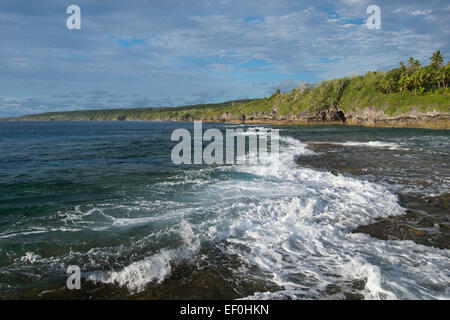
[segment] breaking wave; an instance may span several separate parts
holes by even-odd
[[[362,234],[355,234],[350,232],[359,225],[371,223],[378,218],[402,214],[406,211],[399,205],[397,197],[384,186],[331,173],[298,167],[294,161],[294,157],[311,155],[305,144],[289,137],[283,137],[280,157],[274,157],[269,165],[243,165],[218,167],[209,171],[209,183],[200,183],[194,194],[196,201],[194,206],[184,212],[177,228],[184,242],[176,248],[168,249],[164,248],[117,271],[109,272],[93,272],[87,278],[92,281],[125,285],[132,291],[143,291],[149,283],[160,283],[170,276],[173,267],[182,261],[194,260],[202,242],[214,245],[217,249],[230,255],[237,256],[245,268],[233,271],[245,274],[246,268],[257,267],[262,278],[275,283],[284,290],[273,292],[256,292],[246,299],[266,299],[342,297],[353,293],[361,294],[367,299],[426,298],[449,298],[448,287],[450,280],[447,274],[449,257],[449,251],[422,246],[408,241],[381,241]],[[190,201],[191,193],[181,190],[178,200]],[[181,175],[178,181],[186,181],[186,175]],[[379,143],[368,143],[372,146],[381,147]],[[395,147],[389,143],[382,147]]]

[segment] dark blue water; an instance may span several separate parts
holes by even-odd
[[[345,298],[351,295],[363,298],[449,298],[449,250],[406,241],[377,239],[368,235],[351,233],[353,229],[385,217],[405,215],[405,208],[398,196],[446,197],[449,193],[449,162],[450,133],[446,131],[410,129],[379,129],[337,126],[281,127],[280,159],[269,165],[175,166],[170,157],[175,142],[170,141],[171,133],[178,128],[192,129],[192,123],[136,122],[0,122],[0,297],[5,298],[85,298],[90,297],[113,298],[233,298],[248,297],[271,298]],[[75,292],[65,289],[68,265],[79,265],[82,272],[82,290]],[[317,165],[302,166],[297,157],[313,157],[318,158]],[[234,125],[208,123],[204,128],[234,129]],[[308,149],[306,143],[317,147]]]

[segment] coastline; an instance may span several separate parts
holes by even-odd
[[[361,122],[344,123],[340,121],[311,121],[287,120],[273,120],[269,121],[259,120],[253,121],[247,121],[244,123],[253,124],[285,125],[302,126],[325,125],[331,125],[354,126],[372,127],[389,128],[406,128],[425,129],[448,130],[450,129],[450,120],[430,121],[421,121],[402,123],[376,122],[375,123]],[[229,122],[232,123],[240,123],[238,122]]]
[[[173,119],[152,119],[144,120],[140,119],[112,120],[67,119],[56,120],[50,119],[0,119],[0,122],[122,122],[126,121],[133,122],[179,122],[183,123],[188,122],[200,121],[212,123],[243,124],[289,126],[312,126],[321,125],[359,126],[377,128],[400,128],[423,129],[446,130],[450,130],[450,115],[448,115],[449,119],[443,120],[430,120],[398,121],[394,120],[392,121],[386,120],[370,121],[357,122],[359,121],[344,122],[340,121],[316,120],[311,121],[299,120],[270,120],[266,119],[256,120],[246,120],[245,122],[236,120],[230,120],[226,121],[206,119],[181,120]]]
[[[368,224],[361,224],[356,228],[351,233],[363,233],[381,240],[409,240],[422,245],[446,250],[450,248],[450,229],[446,215],[450,207],[450,193],[432,194],[425,192],[409,193],[391,189],[389,190],[398,197],[399,204],[406,210],[403,215],[394,215],[378,219]],[[336,174],[341,174],[352,177],[358,177],[375,183],[379,183],[381,176],[376,173],[374,162],[363,162],[363,156],[353,156],[359,160],[348,162],[343,154],[351,151],[358,152],[355,148],[325,143],[307,142],[308,149],[316,153],[316,155],[296,158],[295,163],[301,167],[311,168],[319,170],[327,170]],[[405,185],[425,185],[429,183],[423,179],[413,179]],[[409,152],[404,149],[399,152]]]
[[[230,273],[230,265],[235,271],[242,261],[248,261],[247,250],[239,251],[240,257],[211,250],[231,223],[254,226],[248,231],[257,235],[255,242],[277,246],[277,234],[288,240],[292,231],[306,242],[306,250],[315,250],[315,243],[328,245],[325,260],[339,251],[344,258],[357,251],[357,257],[380,267],[382,276],[389,280],[400,278],[389,273],[390,267],[384,257],[399,259],[402,267],[406,264],[410,277],[415,279],[430,274],[429,269],[409,266],[408,262],[429,255],[438,256],[445,263],[445,250],[449,249],[448,195],[432,196],[428,190],[409,196],[397,189],[376,187],[382,179],[398,176],[405,167],[407,181],[387,180],[392,184],[430,186],[429,176],[438,185],[445,172],[445,150],[440,143],[448,144],[448,132],[420,132],[413,130],[369,130],[362,127],[285,127],[289,138],[280,175],[258,170],[233,170],[229,175],[221,170],[174,170],[160,155],[171,145],[160,135],[167,136],[176,124],[143,121],[142,122],[56,123],[5,124],[0,127],[6,133],[11,130],[21,142],[25,132],[33,132],[32,140],[26,140],[26,144],[3,144],[10,151],[2,153],[5,159],[28,150],[35,154],[30,165],[48,170],[33,170],[34,177],[20,176],[14,180],[5,175],[4,180],[19,197],[34,184],[39,196],[38,201],[23,197],[23,204],[14,205],[11,212],[21,212],[23,207],[30,207],[30,217],[25,223],[31,227],[44,226],[49,234],[23,235],[23,227],[7,241],[21,242],[21,237],[51,241],[57,236],[67,236],[66,221],[79,230],[65,248],[77,246],[78,261],[53,249],[50,245],[23,248],[15,257],[22,267],[40,274],[51,257],[57,257],[59,263],[79,264],[91,274],[101,274],[83,283],[82,291],[71,292],[58,290],[58,279],[27,288],[0,293],[4,297],[33,299],[38,294],[47,299],[71,299],[91,296],[98,299],[177,299],[183,296],[201,299],[217,298],[230,299],[249,297],[259,292],[271,292],[272,297],[285,289],[264,278],[256,282],[242,274]],[[308,284],[311,292],[325,281],[329,283],[320,294],[324,298],[365,299],[367,277],[343,274],[346,280],[324,278]],[[141,282],[140,271],[153,266],[156,261],[162,265],[161,282]],[[162,210],[179,212],[188,218],[186,224],[161,216],[159,223],[169,223],[159,230],[153,220]],[[300,260],[283,265],[280,272],[298,264],[300,272],[316,266],[325,268],[325,263],[314,264],[314,259],[306,261]],[[141,246],[149,231],[172,230],[160,241],[151,242],[145,247]],[[197,235],[208,234],[209,226],[216,228],[211,234],[215,236],[205,247],[197,247]],[[108,227],[107,231],[94,239],[90,226],[95,219],[103,219],[95,227]],[[439,138],[432,149],[435,166],[430,165],[429,154],[420,150],[433,140]],[[227,219],[219,220],[207,215],[226,207]],[[186,215],[184,208],[191,208],[192,194],[209,195],[196,198],[200,204]],[[128,238],[138,245],[125,252],[117,250]],[[110,235],[115,229],[128,237],[114,244]],[[161,248],[175,263],[168,268],[167,260],[153,248]],[[174,250],[166,251],[167,239],[178,241]],[[439,264],[429,277],[434,280],[444,269]],[[440,288],[427,287],[427,294],[441,294]],[[232,192],[221,198],[216,195],[225,187]],[[109,261],[116,261],[117,251],[124,262],[113,266]],[[157,148],[147,148],[154,141],[167,143]],[[367,145],[366,141],[384,141],[387,145]],[[301,153],[305,144],[317,154]],[[270,225],[278,229],[266,236],[266,226]],[[179,253],[192,252],[186,260],[179,259]],[[246,239],[233,231],[227,238]],[[362,146],[347,145],[349,141],[364,141]],[[92,267],[85,257],[92,257],[98,264]],[[54,233],[53,223],[60,223],[62,229]],[[298,173],[292,162],[307,169]],[[248,206],[248,199],[255,199],[256,206]],[[185,122],[180,127],[191,128],[193,123]],[[55,222],[54,213],[59,211],[61,219]],[[105,257],[95,247],[112,254]],[[95,185],[88,183],[86,178],[95,179]],[[407,210],[401,216],[398,205]],[[198,216],[208,218],[198,224]],[[300,247],[294,256],[304,254]],[[195,260],[205,254],[208,260]],[[14,273],[7,280],[15,283]],[[322,208],[321,203],[330,205],[330,209]],[[306,233],[303,225],[313,228]],[[69,138],[60,144],[62,135]],[[338,232],[326,232],[335,227]],[[295,278],[300,286],[302,278]],[[242,204],[236,211],[235,203]],[[3,170],[9,170],[6,161]],[[50,225],[41,216],[48,217]],[[307,293],[306,298],[317,297]],[[298,152],[306,156],[295,157]],[[418,176],[411,170],[419,170]],[[128,260],[132,253],[136,258]],[[142,291],[132,291],[142,287]]]

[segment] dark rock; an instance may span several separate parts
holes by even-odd
[[[325,109],[319,111],[316,115],[320,117],[322,121],[328,121],[326,120],[333,121],[340,121],[344,122],[346,121],[346,117],[343,111],[339,109],[335,106]]]

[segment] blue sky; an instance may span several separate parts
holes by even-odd
[[[268,96],[278,88],[286,91],[305,82],[316,82],[336,77],[355,75],[371,70],[387,70],[412,56],[425,63],[433,51],[439,49],[449,58],[449,32],[450,2],[430,0],[425,2],[412,0],[386,1],[343,0],[339,1],[265,0],[149,0],[108,1],[104,0],[48,0],[44,1],[2,0],[0,6],[0,117],[14,116],[42,112],[88,109],[175,106],[199,103],[219,102],[234,99]],[[66,8],[72,4],[80,5],[82,15],[82,30],[68,30],[66,26]],[[370,31],[364,24],[369,15],[365,11],[369,5],[378,5],[381,9],[382,29]]]

